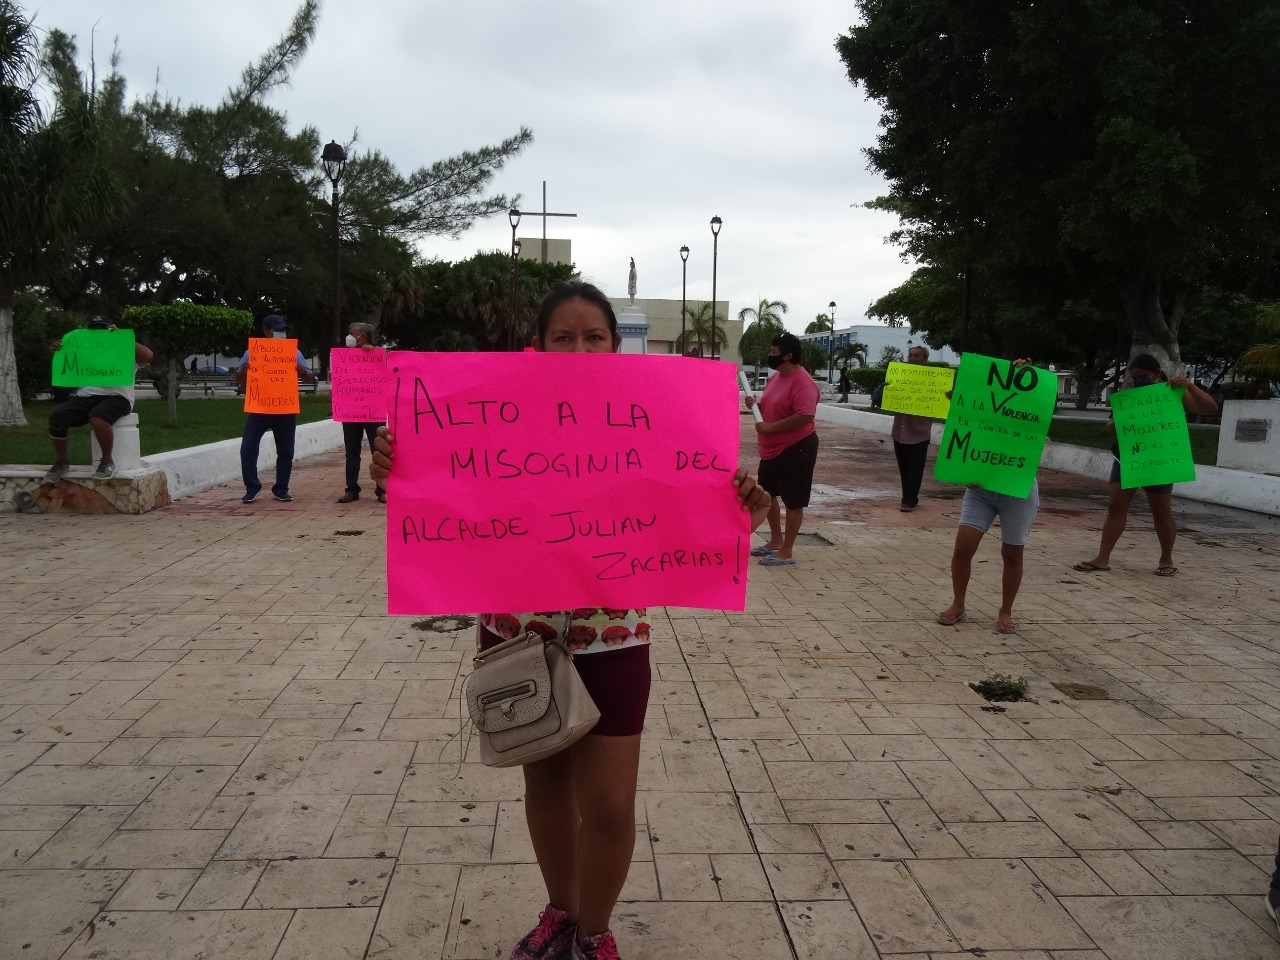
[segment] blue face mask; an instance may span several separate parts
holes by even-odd
[[[286,332],[282,330],[272,330],[272,337],[278,339],[282,339],[286,338]]]

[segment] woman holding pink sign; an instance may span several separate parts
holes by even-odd
[[[530,631],[563,640],[575,655],[574,664],[602,716],[592,731],[563,751],[524,766],[526,816],[531,839],[549,896],[535,927],[512,949],[511,960],[618,960],[617,946],[607,924],[627,876],[635,840],[635,807],[641,740],[651,681],[649,649],[651,627],[645,609],[620,609],[595,606],[562,611],[522,613],[501,612],[482,615],[476,638],[482,651]],[[573,281],[555,284],[541,301],[532,348],[541,352],[615,353],[622,344],[609,300],[593,284]],[[767,518],[770,496],[739,466],[733,477],[732,495],[751,513],[752,530]],[[370,474],[380,485],[390,475],[393,455],[392,437],[386,427],[379,428]]]

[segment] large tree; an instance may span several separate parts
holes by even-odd
[[[1022,0],[859,0],[862,21],[836,42],[851,79],[883,107],[882,132],[868,154],[873,168],[888,178],[891,191],[874,204],[899,215],[903,226],[894,236],[907,254],[951,277],[950,310],[959,315],[961,341],[983,283],[1000,285],[1013,269],[1026,271],[1067,300],[1113,303],[1124,311],[1133,351],[1150,352],[1179,364],[1179,330],[1195,292],[1207,284],[1259,297],[1275,287],[1271,266],[1280,247],[1274,200],[1280,180],[1280,22],[1275,0],[1068,0],[1048,4]]]
[[[13,343],[13,312],[15,293],[29,284],[38,283],[58,260],[68,254],[94,224],[107,221],[121,210],[123,199],[119,187],[103,162],[104,146],[108,133],[99,108],[97,90],[76,84],[52,83],[53,111],[42,110],[40,92],[44,51],[30,21],[13,0],[0,0],[0,425],[25,425]]]
[[[569,279],[575,274],[571,265],[525,260],[519,261],[513,298],[511,257],[502,251],[481,253],[457,263],[434,261],[410,267],[392,280],[378,319],[383,337],[400,349],[441,351],[522,349],[533,337],[533,321],[538,305],[550,284]]]
[[[331,345],[330,296],[332,269],[330,186],[320,170],[321,136],[312,125],[297,127],[267,100],[292,77],[319,28],[319,0],[303,0],[281,39],[247,67],[222,100],[210,107],[152,93],[130,101],[122,79],[112,73],[104,103],[117,133],[110,166],[127,187],[129,205],[117,222],[91,232],[47,283],[60,304],[116,314],[128,306],[185,302],[286,315],[305,352],[322,351]],[[532,134],[523,127],[505,140],[403,172],[378,149],[357,149],[353,136],[347,143],[348,162],[340,186],[342,298],[341,314],[348,321],[376,320],[395,279],[415,264],[414,240],[431,234],[458,235],[478,219],[509,208],[518,199],[488,192],[495,172],[531,142]],[[59,72],[80,83],[72,38],[57,37]]]

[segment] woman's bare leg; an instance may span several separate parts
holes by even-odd
[[[579,907],[579,886],[578,863],[579,836],[582,826],[575,787],[576,749],[572,748],[523,767],[526,785],[525,810],[529,833],[548,893],[548,902],[567,913],[572,920],[577,920]]]
[[[635,808],[641,736],[598,736],[589,734],[572,747],[578,811],[581,817],[581,830],[577,845],[578,909],[578,935],[580,940],[608,929],[610,917],[627,877],[635,841]]]
[[[953,586],[953,601],[943,614],[949,616],[957,616],[965,611],[967,588],[971,575],[972,561],[985,532],[969,526],[958,526],[951,564],[951,570]]]
[[[1160,494],[1148,492],[1147,497],[1161,550],[1158,568],[1174,567],[1172,551],[1176,540],[1177,524],[1171,508],[1171,494]]]
[[[781,503],[777,497],[772,497],[767,518],[771,536],[765,546],[772,550],[777,550],[783,546],[784,540],[782,524]]]
[[[1123,489],[1117,481],[1109,485],[1109,498],[1107,515],[1104,521],[1099,551],[1088,563],[1099,568],[1106,568],[1110,566],[1110,556],[1116,544],[1126,528],[1128,512],[1137,489]]]

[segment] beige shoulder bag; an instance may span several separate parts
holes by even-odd
[[[521,765],[542,759],[570,746],[593,728],[600,715],[573,663],[573,655],[561,640],[547,640],[532,631],[478,653],[473,659],[474,669],[465,684],[469,715],[479,733],[482,764],[497,767]]]

